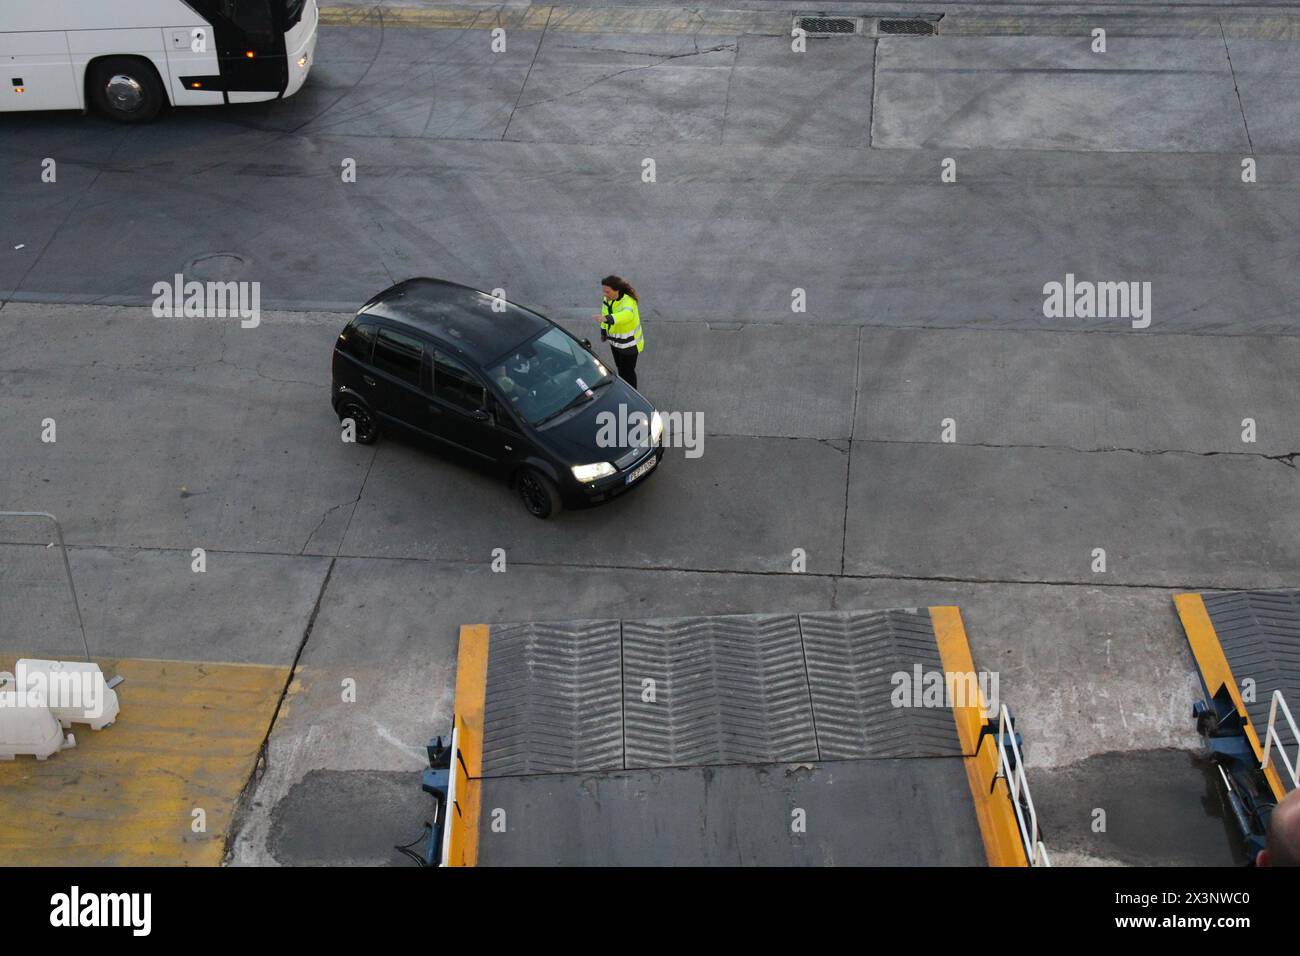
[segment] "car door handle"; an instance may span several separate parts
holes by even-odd
[[[376,385],[376,380],[368,375],[363,375],[363,381],[368,385],[372,387]]]

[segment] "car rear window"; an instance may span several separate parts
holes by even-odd
[[[354,324],[347,327],[342,336],[342,348],[345,353],[363,362],[370,363],[375,339],[375,326],[367,324]]]
[[[379,329],[375,346],[373,363],[376,368],[418,387],[420,383],[420,369],[423,350],[423,344],[419,339],[386,329]]]

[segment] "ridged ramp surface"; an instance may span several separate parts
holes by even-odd
[[[490,636],[485,713],[483,776],[589,771],[623,768],[620,684],[620,624],[617,620],[492,625]]]
[[[1227,661],[1239,686],[1248,679],[1255,682],[1254,701],[1246,703],[1247,711],[1262,743],[1266,732],[1269,710],[1274,691],[1280,689],[1293,716],[1300,722],[1300,590],[1230,592],[1201,595]],[[1277,731],[1294,761],[1296,743],[1284,718],[1279,713]]]
[[[632,768],[807,761],[819,759],[797,619],[794,615],[738,615],[623,622],[625,765]],[[653,681],[654,701],[646,700],[647,681]]]
[[[953,714],[946,698],[937,706],[923,706],[922,687],[916,687],[916,666],[925,675],[944,672],[930,616],[925,610],[905,610],[805,613],[800,616],[819,749],[823,759],[942,756],[962,754]],[[913,694],[911,706],[895,706],[895,674],[904,674]]]

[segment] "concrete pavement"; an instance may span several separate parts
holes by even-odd
[[[491,54],[485,29],[326,25],[309,87],[279,105],[177,113],[139,130],[70,115],[0,117],[0,153],[9,167],[0,232],[0,505],[54,511],[64,522],[93,652],[108,657],[294,666],[255,781],[230,832],[234,863],[405,862],[390,847],[414,839],[429,809],[416,784],[425,740],[449,727],[457,628],[463,623],[718,613],[961,604],[976,666],[1001,672],[1001,694],[1020,719],[1040,809],[1071,862],[1228,862],[1217,822],[1177,796],[1205,791],[1189,714],[1196,674],[1168,596],[1177,589],[1296,584],[1296,321],[1297,122],[1284,91],[1295,51],[1286,10],[1196,11],[1071,6],[1116,18],[1108,67],[1095,66],[1075,30],[1089,21],[950,5],[938,38],[816,40],[797,64],[782,36],[752,32],[728,10],[772,16],[767,5],[737,1],[696,22],[634,3],[601,17],[566,7],[556,25],[510,31],[506,52]],[[587,334],[596,277],[625,270],[642,293],[647,329],[643,390],[661,408],[703,415],[704,456],[672,455],[651,483],[606,507],[544,524],[526,516],[505,486],[409,441],[344,446],[327,402],[329,350],[350,309],[395,279],[422,273],[494,288]],[[0,523],[0,649],[76,651],[45,531]],[[141,308],[172,274],[261,282],[262,324],[243,330],[236,319],[162,319]],[[1043,284],[1066,277],[1152,282],[1153,323],[1043,316]],[[1132,799],[1157,774],[1169,784],[1146,801],[1180,824],[1152,832]],[[1107,837],[1087,825],[1099,805],[1117,822]],[[540,10],[510,5],[504,13],[534,27]],[[39,182],[43,157],[58,158],[58,182]],[[1257,160],[1258,183],[1241,182],[1241,159]],[[58,442],[41,442],[43,419],[58,422]],[[955,184],[939,179],[947,157],[958,160]],[[357,182],[340,180],[345,158],[357,160]],[[655,159],[657,182],[642,183],[643,159]],[[193,572],[193,548],[206,549],[207,571]],[[507,571],[490,570],[494,548],[505,549]]]
[[[502,53],[492,53],[488,31],[325,27],[313,83],[283,105],[178,112],[165,123],[133,130],[57,116],[5,117],[0,154],[14,169],[32,168],[6,186],[12,216],[0,226],[0,298],[145,304],[159,276],[195,271],[214,252],[241,257],[221,277],[262,282],[263,307],[350,309],[399,274],[449,275],[564,315],[582,315],[591,291],[580,275],[634,262],[649,316],[660,322],[724,317],[730,321],[961,327],[1116,329],[1122,322],[1044,317],[1042,287],[1071,273],[1095,281],[1150,281],[1154,297],[1151,331],[1287,332],[1296,316],[1295,234],[1297,168],[1288,96],[1277,95],[1291,46],[1275,39],[1132,37],[1115,41],[1102,67],[1077,39],[1000,36],[815,40],[803,55],[771,36],[514,32]],[[925,89],[907,64],[920,56],[926,74],[957,87]],[[82,249],[132,249],[85,269]],[[58,182],[40,182],[40,158],[59,158]],[[978,75],[937,72],[968,60],[982,64]],[[1254,157],[1258,181],[1241,182],[1241,160]],[[980,92],[1019,88],[1014,106]],[[955,184],[940,181],[945,158],[957,160]],[[794,289],[804,289],[806,313],[792,312]],[[1037,72],[1006,72],[1008,65],[1027,58]],[[1025,110],[1025,102],[1052,104],[1045,118]],[[655,183],[641,181],[645,159],[655,160]],[[356,161],[356,182],[341,181],[346,159]]]
[[[1190,415],[1173,415],[1165,435],[1118,386],[1080,416],[1065,403],[1005,395],[1007,371],[1053,353],[1071,358],[1043,366],[1059,395],[1082,394],[1118,348],[1110,335],[978,331],[939,342],[931,330],[864,330],[859,361],[828,369],[827,390],[808,411],[771,418],[789,388],[779,377],[753,380],[746,409],[717,394],[704,374],[675,382],[672,398],[705,414],[705,455],[673,458],[647,487],[606,507],[543,524],[526,516],[503,485],[414,443],[387,439],[374,449],[341,445],[327,401],[327,349],[346,315],[267,312],[256,330],[228,320],[154,319],[147,310],[8,304],[0,315],[13,340],[42,344],[9,357],[0,379],[15,398],[3,423],[5,498],[63,514],[95,653],[289,664],[302,646],[295,682],[271,739],[266,771],[235,847],[236,860],[269,862],[272,828],[291,859],[318,859],[319,840],[290,832],[314,790],[294,787],[314,771],[384,773],[419,769],[423,739],[449,722],[456,631],[462,622],[597,616],[613,606],[636,616],[954,603],[962,605],[977,665],[1001,671],[1003,696],[1030,728],[1030,765],[1067,767],[1096,754],[1196,746],[1187,712],[1196,678],[1168,599],[1173,588],[1286,580],[1295,534],[1285,523],[1297,476],[1285,462],[1243,451],[1233,429],[1196,429]],[[1198,394],[1205,421],[1233,422],[1246,407],[1265,423],[1286,418],[1286,391],[1263,379],[1245,391]],[[1170,381],[1194,381],[1213,343],[1204,336],[1163,336],[1162,373]],[[682,322],[660,331],[655,358],[667,368],[688,365],[712,331]],[[1225,339],[1238,368],[1279,357],[1274,337]],[[793,328],[747,327],[749,354],[777,353]],[[15,570],[46,550],[10,527],[2,552]],[[54,447],[39,442],[41,418],[65,423]],[[957,443],[938,441],[941,410],[958,421]],[[1091,547],[1108,547],[1108,572],[1091,572]],[[191,572],[191,547],[209,547],[205,574]],[[792,549],[806,549],[807,573],[792,572]],[[495,547],[505,548],[507,572],[489,570]],[[166,344],[167,360],[138,350],[142,343]],[[1203,452],[1163,453],[1162,444],[1189,444]],[[342,798],[354,791],[341,779],[326,789]],[[355,682],[357,701],[343,700],[344,680]],[[1143,392],[1152,409],[1172,396]],[[716,413],[727,433],[707,433]]]

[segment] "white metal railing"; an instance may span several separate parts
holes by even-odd
[[[454,817],[461,814],[458,806],[457,781],[461,759],[459,749],[459,740],[460,732],[457,719],[453,718],[453,724],[451,740],[451,760],[449,766],[449,779],[445,805],[443,809],[441,848],[441,855],[437,865],[444,867],[450,866],[450,858]]]
[[[91,661],[84,625],[80,609],[60,522],[53,514],[44,512],[0,511],[0,518],[23,518],[47,520],[53,524],[69,588],[71,598],[87,662]]]
[[[1300,732],[1280,690],[1275,690],[1272,697],[1266,735],[1266,744],[1262,766],[1266,768],[1270,764],[1272,746],[1276,743],[1279,756],[1288,772],[1293,788],[1300,787],[1300,738]],[[1294,763],[1288,755],[1285,746],[1276,728],[1276,721],[1279,710],[1285,718],[1297,747],[1297,759]]]
[[[1007,707],[1004,703],[999,710],[998,759],[999,769],[994,779],[1001,777],[1007,780],[1009,793],[1016,815],[1025,852],[1030,866],[1051,866],[1044,844],[1039,835],[1038,824],[1021,753],[1016,741],[1013,723]],[[1014,760],[1014,768],[1009,764],[1008,745]],[[1025,817],[1027,808],[1029,819],[1027,824]],[[1024,797],[1022,806],[1021,793]]]

